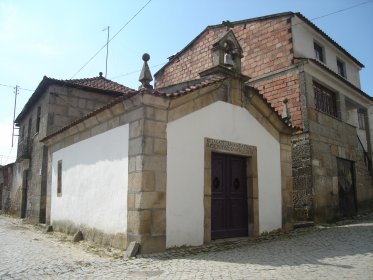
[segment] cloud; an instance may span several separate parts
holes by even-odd
[[[54,49],[49,45],[46,43],[39,42],[37,43],[32,44],[32,49],[39,53],[43,55],[52,55],[56,53]]]
[[[10,119],[0,119],[0,165],[5,165],[7,164],[15,161],[17,152],[17,139],[18,138],[14,137],[14,143],[13,148],[11,147],[12,137],[12,120]]]
[[[0,6],[0,41],[5,41],[3,42],[11,41],[17,38],[18,33],[17,30],[19,30],[19,21],[16,20],[19,18],[18,11],[15,5],[8,3],[7,4],[1,3]]]

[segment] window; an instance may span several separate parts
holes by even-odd
[[[58,161],[57,172],[57,196],[62,196],[62,160],[60,160]]]
[[[345,64],[344,62],[337,58],[337,70],[339,75],[343,77],[346,77]]]
[[[364,109],[359,108],[358,111],[358,128],[364,130],[365,130],[365,116],[366,114]]]
[[[314,43],[314,48],[315,54],[315,58],[323,62],[325,62],[324,59],[324,55],[322,46],[315,42]]]
[[[313,82],[313,86],[315,102],[315,108],[320,111],[332,116],[337,117],[336,102],[336,95],[335,93],[316,82]]]
[[[40,105],[37,109],[37,113],[36,126],[36,131],[38,134],[40,127],[40,123],[41,113],[41,109]]]
[[[31,137],[31,132],[32,124],[32,120],[30,117],[28,125],[28,136],[27,136],[29,140]]]
[[[2,210],[2,201],[3,197],[2,196],[3,192],[3,188],[4,184],[2,182],[0,185],[0,210]]]

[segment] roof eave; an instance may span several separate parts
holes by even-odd
[[[360,93],[360,95],[370,100],[371,101],[373,101],[373,97],[369,95],[359,88],[354,85],[350,82],[342,77],[332,70],[322,63],[316,60],[317,59],[305,58],[295,58],[298,59],[308,61],[314,64],[323,69],[337,78],[345,84],[351,88],[359,93]]]
[[[293,14],[297,16],[300,18],[312,28],[319,33],[324,37],[331,43],[341,51],[348,57],[356,63],[359,67],[364,68],[365,66],[358,60],[353,56],[346,50],[335,41],[323,31],[308,19],[299,12]]]

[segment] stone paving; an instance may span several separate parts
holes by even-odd
[[[265,236],[254,240],[244,239],[226,242],[217,242],[207,246],[169,250],[164,253],[142,256],[128,260],[118,257],[118,252],[108,249],[98,249],[86,242],[76,244],[62,238],[57,234],[44,233],[40,228],[23,223],[22,220],[0,216],[0,279],[373,279],[373,214],[352,221],[321,227],[299,229],[288,235]]]

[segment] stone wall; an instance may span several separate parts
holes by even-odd
[[[356,176],[356,199],[358,209],[372,201],[372,184],[366,185],[367,181],[367,176],[360,176],[366,167],[361,164],[361,157],[359,153],[356,132],[356,128],[333,117],[309,108],[308,110],[310,134],[310,139],[312,159],[312,177],[314,193],[314,218],[315,222],[325,222],[340,217],[339,208],[338,179],[337,158],[345,159],[354,162]]]
[[[28,171],[27,176],[27,186],[22,186],[27,191],[26,217],[32,222],[46,223],[46,207],[47,199],[46,195],[47,187],[47,159],[48,155],[46,147],[39,141],[49,134],[58,130],[75,120],[102,106],[112,100],[114,96],[93,92],[87,91],[77,88],[73,88],[58,86],[50,86],[46,91],[34,105],[32,109],[25,115],[20,124],[20,136],[18,142],[18,153],[17,157],[21,164],[21,172],[18,172],[19,176],[15,181],[22,181],[23,171]],[[38,107],[40,107],[40,118],[39,131],[37,131],[37,117]],[[18,185],[11,188],[18,188]]]
[[[21,206],[22,192],[22,175],[18,173],[22,172],[22,163],[15,163],[9,164],[0,168],[0,184],[2,184],[2,197],[1,195],[2,201],[1,206],[0,213],[8,214],[13,216],[20,217]]]
[[[292,152],[293,184],[293,193],[294,215],[294,220],[313,220],[313,193],[311,149],[309,136],[308,132],[303,134],[293,136],[292,141]]]
[[[300,88],[299,73],[296,67],[279,73],[275,73],[264,78],[257,80],[253,79],[249,81],[249,84],[259,90],[262,95],[266,98],[277,111],[281,114],[283,110],[283,101],[287,98],[287,104],[288,110],[292,124],[302,128],[301,100],[300,102]]]
[[[49,96],[48,117],[48,126],[46,136],[60,129],[70,123],[103,106],[113,100],[113,95],[93,92],[84,90],[77,88],[64,87],[55,85],[50,87],[47,92]]]
[[[166,128],[168,100],[146,94],[138,94],[138,95],[117,104],[84,120],[55,136],[51,140],[47,140],[47,144],[51,146],[49,154],[49,162],[53,152],[103,132],[124,124],[129,124],[128,171],[128,193],[128,200],[123,202],[128,206],[127,227],[127,237],[120,237],[121,242],[119,246],[124,249],[130,241],[136,241],[141,243],[141,253],[163,251],[165,247],[165,225],[166,221],[165,214],[166,184]],[[95,230],[82,228],[84,237],[100,243],[108,240],[109,236],[99,237],[103,234]],[[66,222],[58,225],[59,230],[71,233],[78,228],[72,227],[71,223]],[[48,174],[49,186],[51,179],[51,171],[49,167]],[[48,205],[50,205],[50,190],[48,190]]]
[[[361,146],[359,144],[358,147],[357,160],[355,163],[356,172],[356,176],[358,179],[356,183],[358,192],[357,193],[358,213],[372,212],[373,208],[373,175],[372,170],[369,170],[367,161],[365,161],[364,156],[364,152]]]
[[[150,95],[145,93],[141,98],[142,106],[139,110],[140,113],[131,115],[129,142],[129,163],[128,202],[128,242],[136,241],[142,245],[140,249],[142,253],[164,251],[166,247],[166,165],[167,145],[166,132],[168,100]]]

